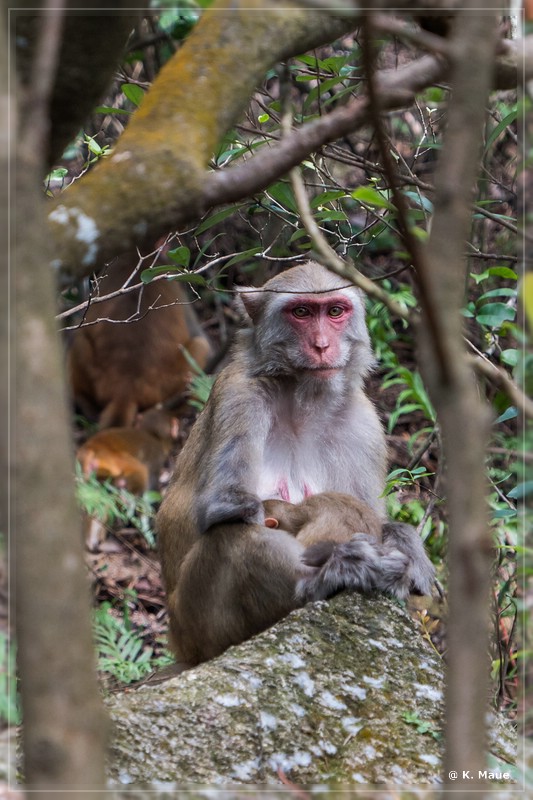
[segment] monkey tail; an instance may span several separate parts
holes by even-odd
[[[350,589],[364,593],[368,593],[379,587],[382,566],[379,544],[373,536],[357,532],[350,541],[341,544],[329,541],[317,542],[306,549],[302,555],[303,564],[316,568],[315,572],[301,578],[296,585],[296,598],[301,604],[315,600],[325,599],[344,589]]]

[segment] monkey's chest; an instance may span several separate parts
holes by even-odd
[[[296,503],[311,495],[337,487],[329,485],[334,479],[331,462],[323,447],[320,437],[312,432],[308,435],[298,436],[291,430],[282,426],[268,437],[264,451],[260,473],[258,495],[263,499],[281,499]]]

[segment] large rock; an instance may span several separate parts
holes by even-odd
[[[114,785],[156,786],[215,785],[220,787],[241,784],[280,786],[287,780],[297,785],[366,784],[424,785],[438,781],[442,746],[443,702],[443,664],[404,609],[388,599],[342,594],[330,601],[311,604],[295,612],[269,630],[216,659],[158,685],[149,685],[112,696],[107,700],[113,723],[109,772]],[[513,759],[513,736],[504,724],[498,724],[490,749],[506,762]]]

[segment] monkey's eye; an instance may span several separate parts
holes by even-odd
[[[309,316],[310,312],[308,308],[304,306],[298,306],[300,307],[295,307],[292,309],[292,313],[295,317],[299,318],[303,318]]]
[[[330,317],[337,317],[341,316],[344,312],[344,308],[340,306],[331,306],[333,307],[329,308],[328,313]]]

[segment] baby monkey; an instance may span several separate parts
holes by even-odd
[[[283,530],[294,536],[305,548],[301,558],[303,563],[316,569],[315,579],[297,583],[296,593],[299,600],[306,601],[315,596],[321,583],[330,588],[339,578],[339,571],[346,555],[346,546],[349,542],[351,558],[359,562],[360,589],[367,592],[372,590],[387,591],[398,597],[406,597],[412,588],[408,572],[408,557],[387,541],[387,525],[369,505],[347,494],[336,492],[324,492],[308,497],[298,504],[276,499],[263,501],[266,527]],[[328,596],[327,589],[322,595]]]
[[[92,436],[78,449],[76,456],[85,475],[94,473],[99,480],[111,479],[115,485],[136,494],[143,494],[148,488],[156,488],[159,474],[171,450],[178,433],[178,421],[171,413],[158,405],[139,416],[137,427],[122,427],[108,428],[98,432]]]
[[[306,546],[313,545],[319,542],[331,542],[342,543],[351,539],[355,533],[369,534],[381,541],[382,521],[369,505],[347,494],[336,492],[325,492],[308,497],[298,504],[276,499],[267,500],[263,502],[265,513],[265,527],[280,528],[297,537],[300,542]]]

